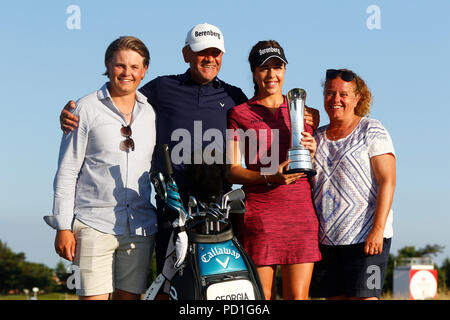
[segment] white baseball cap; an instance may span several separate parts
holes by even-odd
[[[185,46],[189,45],[192,51],[197,52],[201,51],[208,48],[213,47],[218,49],[225,53],[223,33],[215,26],[207,23],[195,25],[188,33],[185,42]]]

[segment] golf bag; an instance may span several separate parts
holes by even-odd
[[[168,246],[163,271],[158,275],[145,294],[144,300],[152,300],[160,293],[169,294],[169,299],[176,300],[264,300],[264,294],[256,268],[252,261],[235,236],[229,218],[229,214],[241,214],[245,213],[244,192],[240,189],[232,190],[220,196],[204,195],[204,189],[201,193],[199,187],[191,193],[197,195],[199,200],[193,195],[189,196],[188,213],[184,208],[176,185],[171,176],[172,171],[167,145],[164,146],[168,176],[164,177],[161,173],[152,173],[151,180],[157,193],[167,204],[167,212],[174,228]],[[207,204],[203,200],[214,200]]]

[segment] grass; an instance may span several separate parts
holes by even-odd
[[[436,299],[433,300],[450,300],[450,291],[445,291],[447,292],[439,292],[437,295]],[[391,292],[390,294],[386,294],[382,295],[381,300],[409,300],[407,297],[403,298],[394,298]]]
[[[56,293],[40,294],[38,296],[38,300],[76,300],[78,299],[76,295],[70,294],[60,293],[54,292]],[[28,298],[27,296],[23,295],[0,295],[0,300],[27,300]]]

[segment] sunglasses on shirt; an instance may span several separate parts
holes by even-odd
[[[123,144],[127,149],[128,151],[130,148],[133,152],[135,149],[135,145],[134,141],[131,137],[132,133],[131,127],[129,125],[127,126],[123,126],[122,124],[121,132],[122,136],[126,138],[123,142]]]
[[[347,82],[349,82],[356,78],[357,77],[356,74],[350,71],[341,69],[337,70],[338,69],[328,69],[326,72],[326,78],[329,79],[335,79],[339,74],[341,78],[341,79]]]

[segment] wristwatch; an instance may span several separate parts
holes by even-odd
[[[267,186],[271,186],[272,185],[267,179],[267,175],[263,175],[265,181]]]

